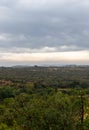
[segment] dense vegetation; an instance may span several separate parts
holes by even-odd
[[[74,66],[66,67],[40,67],[34,66],[36,67],[6,67],[8,68],[2,67],[0,69],[0,130],[89,130],[89,67],[78,67]]]

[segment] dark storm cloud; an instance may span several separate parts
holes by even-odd
[[[19,1],[13,0],[1,0],[0,3],[0,45],[1,49],[0,50],[7,51],[5,50],[11,51],[15,49],[11,49],[13,48],[17,48],[15,50],[20,50],[16,52],[19,52],[24,49],[19,49],[22,48],[30,48],[31,52],[37,49],[40,51],[43,47],[43,51],[46,47],[58,48],[53,50],[56,51],[63,51],[67,50],[71,51],[76,50],[85,50],[89,48],[89,1],[87,0],[54,0],[48,0],[50,1],[44,0],[33,0],[35,1],[29,0],[17,0]]]

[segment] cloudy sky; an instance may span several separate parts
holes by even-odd
[[[6,65],[16,65],[21,64],[25,65],[40,64],[89,64],[89,0],[0,0],[0,64],[1,66]]]

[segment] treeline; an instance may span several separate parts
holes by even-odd
[[[34,66],[36,67],[18,67],[16,68],[10,67],[4,68],[6,67],[0,67],[0,130],[89,130],[89,67],[40,67]]]
[[[37,67],[16,67],[18,68],[12,67],[0,67],[0,83],[2,86],[2,80],[9,81],[13,83],[21,83],[25,84],[30,82],[34,83],[35,82],[39,82],[37,83],[41,85],[43,84],[45,86],[49,86],[59,88],[70,88],[68,87],[73,88],[79,87],[81,86],[83,88],[89,87],[89,69],[88,65],[87,67],[73,67],[75,66],[71,67],[39,67],[35,66]]]
[[[0,89],[0,130],[88,130],[89,128],[89,99],[88,95],[89,90],[87,89],[61,89],[57,91],[55,91],[55,89],[50,87],[44,88],[39,88],[41,87],[35,88],[36,87],[32,84],[27,84],[24,86],[6,86],[1,86]]]

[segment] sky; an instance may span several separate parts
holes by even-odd
[[[48,64],[52,65],[59,64],[57,65],[71,64],[89,64],[89,0],[0,0],[0,66],[19,65],[30,65],[39,64],[37,65],[43,64],[41,65]]]

